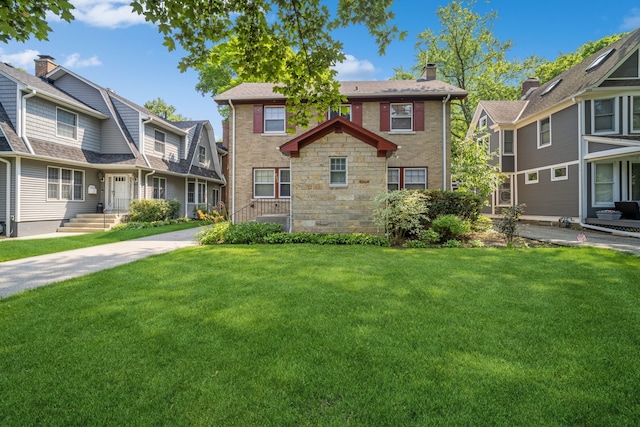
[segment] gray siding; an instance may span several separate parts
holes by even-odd
[[[537,148],[537,122],[532,123],[524,127],[517,130],[517,170],[521,171],[529,169],[533,169],[555,164],[578,160],[578,136],[577,118],[578,108],[574,105],[551,116],[551,145],[543,148]]]
[[[11,80],[0,74],[0,103],[2,104],[15,128],[17,124],[17,84]]]
[[[68,74],[55,81],[55,86],[60,88],[71,95],[104,114],[110,114],[109,110],[99,90],[91,86],[71,75]]]
[[[7,222],[8,218],[6,216],[6,194],[7,190],[6,175],[7,166],[4,162],[0,162],[0,221],[4,221]],[[11,210],[10,215],[14,215],[15,213],[15,166],[15,160],[11,159],[4,159],[10,162],[11,173],[10,177],[11,185],[9,190],[11,194],[10,205]]]
[[[501,160],[502,164],[501,168],[502,172],[515,172],[515,156],[511,155],[507,156],[502,156]]]
[[[139,135],[140,129],[140,113],[136,110],[130,107],[124,103],[112,97],[113,104],[117,111],[120,115],[133,140],[137,147],[141,147]]]
[[[171,133],[167,130],[147,125],[145,125],[145,146],[144,150],[147,155],[168,160],[174,162],[179,162],[180,158],[182,142],[182,137],[178,135]],[[165,149],[164,154],[155,151],[155,129],[165,134]]]
[[[148,199],[153,199],[153,178],[164,178],[166,181],[166,200],[177,200],[181,205],[181,215],[185,217],[186,183],[185,178],[168,175],[156,174],[148,176],[143,184],[149,184],[143,191],[143,198]],[[143,180],[145,179],[143,175]]]
[[[53,142],[71,145],[96,152],[100,152],[101,146],[100,142],[101,128],[100,120],[65,108],[65,110],[73,112],[78,115],[77,131],[77,139],[57,137],[57,119],[56,104],[37,97],[27,99],[27,116],[26,120],[27,128],[27,136]]]
[[[518,203],[526,203],[525,215],[534,215],[567,217],[577,217],[579,210],[578,193],[578,164],[568,166],[568,179],[559,181],[551,181],[551,169],[540,169],[538,172],[539,182],[535,184],[525,184],[525,178],[524,174],[518,174],[517,179],[518,193],[517,191]]]
[[[87,195],[87,185],[94,185],[98,188],[97,172],[93,169],[80,168],[75,166],[71,167],[61,164],[40,162],[31,160],[23,160],[21,167],[21,221],[32,221],[69,219],[80,213],[94,213],[99,195]],[[84,171],[84,201],[47,200],[47,166],[59,167]]]

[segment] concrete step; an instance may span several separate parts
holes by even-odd
[[[105,231],[109,230],[109,228],[105,228],[99,227],[100,228],[84,227],[76,227],[62,226],[64,227],[59,227],[57,228],[57,232],[80,232],[85,233],[101,231]]]

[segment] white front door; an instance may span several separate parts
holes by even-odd
[[[108,193],[106,210],[110,212],[116,212],[120,213],[124,212],[128,212],[129,204],[131,200],[132,189],[131,188],[131,183],[128,175],[107,175],[108,188],[107,189]]]

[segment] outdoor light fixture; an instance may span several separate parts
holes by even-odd
[[[98,178],[100,182],[104,182],[104,175],[102,171],[98,171]]]

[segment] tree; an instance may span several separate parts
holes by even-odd
[[[39,40],[48,40],[47,36],[52,30],[46,20],[47,12],[51,13],[68,22],[74,19],[73,15],[71,11],[74,7],[69,0],[50,0],[44,1],[22,0],[5,0],[0,7],[0,41],[6,43],[11,40],[15,40],[19,42],[23,42],[34,36]]]
[[[175,114],[176,108],[172,105],[168,105],[162,98],[158,97],[157,99],[151,101],[147,101],[143,106],[150,111],[166,120],[174,122],[185,121],[189,121],[190,119],[185,117],[180,114]]]
[[[510,41],[501,42],[493,34],[493,21],[498,18],[496,11],[481,15],[474,11],[475,0],[465,1],[454,0],[446,6],[440,8],[436,11],[443,29],[437,34],[428,28],[418,36],[417,44],[419,63],[415,69],[421,69],[426,62],[436,63],[440,80],[454,85],[469,92],[468,97],[463,101],[452,103],[452,130],[455,155],[458,142],[463,140],[479,100],[514,100],[519,98],[519,86],[540,62],[539,58],[532,56],[523,61],[519,60],[506,60],[506,54],[514,44]]]
[[[499,165],[494,160],[498,153],[488,151],[488,136],[484,131],[471,138],[466,138],[459,142],[456,155],[452,160],[452,178],[458,182],[458,189],[462,191],[469,191],[479,196],[483,199],[487,199],[494,189],[498,187],[503,179]]]

